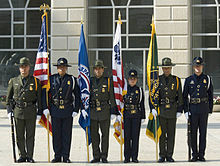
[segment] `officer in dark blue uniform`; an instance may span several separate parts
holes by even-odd
[[[80,102],[80,93],[78,84],[77,80],[74,76],[67,74],[67,67],[71,67],[70,66],[65,58],[59,58],[56,65],[58,73],[51,76],[50,77],[49,103],[50,112],[52,120],[53,148],[55,153],[55,157],[52,161],[52,163],[61,162],[61,157],[63,157],[63,162],[70,163],[69,157],[72,133],[72,127],[73,119],[77,114],[79,110]]]
[[[144,93],[142,89],[136,85],[137,81],[138,81],[137,76],[137,71],[135,70],[130,70],[129,73],[127,93],[123,98],[124,102],[124,131],[124,156],[125,158],[124,163],[129,163],[131,158],[133,162],[138,163],[138,156],[139,138],[140,132],[141,122],[143,123],[145,119],[145,114],[144,97]]]
[[[183,92],[184,104],[184,109],[186,117],[188,120],[190,114],[191,122],[191,139],[192,153],[193,159],[192,157],[191,161],[194,162],[198,160],[201,161],[205,161],[204,154],[205,156],[206,141],[207,125],[208,119],[208,115],[212,113],[213,105],[213,87],[212,82],[210,76],[204,74],[203,71],[203,67],[204,63],[202,58],[200,57],[195,57],[193,60],[193,64],[194,74],[186,78]],[[199,150],[197,147],[197,134],[198,128],[200,133],[199,138]],[[190,98],[189,100],[188,96],[189,94]]]

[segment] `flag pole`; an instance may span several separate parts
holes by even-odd
[[[46,28],[47,34],[46,32],[47,36],[47,43],[48,41],[48,25],[47,10],[46,12],[47,8],[49,11],[50,9],[49,5],[48,5],[44,3],[42,3],[44,4],[40,6],[40,11],[42,10],[44,11],[44,15],[46,15]],[[49,116],[50,116],[48,113],[47,118],[47,130],[48,146],[48,163],[50,163],[50,141],[49,132],[50,134],[49,127]],[[46,93],[46,100],[48,106],[48,88],[47,86]],[[47,45],[47,54],[48,62],[49,62],[49,58],[48,53],[49,55],[48,50],[48,42]],[[48,73],[49,71],[49,63],[48,64]]]
[[[47,131],[48,145],[48,163],[50,163],[50,144],[49,131],[49,113],[47,116]]]
[[[121,135],[120,136],[120,151],[121,163],[123,160],[123,155],[122,157],[123,147],[123,137],[122,128],[123,114],[122,115],[122,116],[120,124]],[[118,19],[118,23],[117,21],[118,24],[122,24],[121,18],[121,14],[119,10]]]
[[[88,132],[88,125],[86,128],[86,139],[87,153],[87,158],[89,164],[89,145]],[[83,17],[81,17],[81,24],[83,24]]]
[[[88,125],[86,128],[86,135],[87,149],[87,158],[89,164],[89,146],[88,133]]]
[[[156,142],[156,161],[158,161],[158,140],[157,127],[157,117],[155,117],[155,128],[156,140],[155,144]]]

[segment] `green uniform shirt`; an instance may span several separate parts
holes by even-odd
[[[110,119],[110,110],[116,107],[116,105],[114,96],[113,81],[106,77],[97,78],[93,77],[91,80],[91,85],[90,102],[91,100],[90,105],[91,110],[90,113],[90,118],[93,120],[105,120]]]
[[[159,76],[159,102],[160,112],[160,116],[166,118],[176,118],[176,113],[178,112],[182,112],[183,108],[183,100],[182,91],[181,80],[177,76],[169,75],[167,78],[164,74]]]
[[[37,110],[39,115],[42,115],[42,111],[41,92],[41,88],[40,81],[32,76],[27,76],[26,78],[26,82],[27,83],[23,84],[21,75],[18,75],[20,76],[10,79],[8,87],[8,90],[6,99],[6,103],[8,107],[9,107],[11,100],[14,99],[15,103],[14,102],[14,107],[13,111],[14,115],[15,118],[24,119],[29,119],[36,118]],[[23,105],[26,103],[28,103],[28,105],[24,107],[19,107],[17,103],[21,104],[19,105]],[[8,113],[9,112],[13,110],[8,109]]]

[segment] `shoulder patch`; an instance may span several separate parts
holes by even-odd
[[[194,84],[194,80],[191,80],[190,84]]]

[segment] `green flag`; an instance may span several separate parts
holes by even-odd
[[[156,38],[155,27],[153,20],[151,26],[153,27],[152,28],[150,45],[148,54],[147,65],[147,82],[149,89],[149,106],[151,110],[154,109],[158,112],[157,113],[156,121],[154,117],[150,112],[148,119],[149,119],[146,132],[146,135],[152,139],[157,143],[159,142],[159,138],[161,134],[161,128],[159,122],[158,116],[160,112],[159,109],[158,105],[159,103],[159,76],[158,57],[157,42]]]

